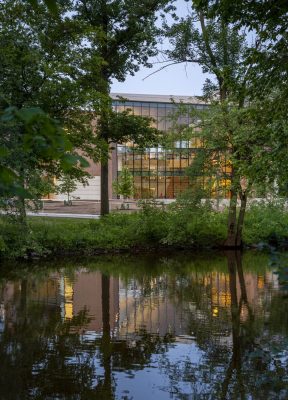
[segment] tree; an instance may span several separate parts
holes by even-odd
[[[195,126],[190,129],[192,135],[199,137],[199,128],[203,143],[203,151],[198,153],[202,160],[202,173],[207,175],[208,170],[214,169],[213,179],[218,176],[218,180],[224,180],[228,188],[230,201],[229,208],[227,238],[224,245],[228,247],[239,247],[242,243],[242,232],[248,196],[255,182],[265,182],[272,179],[272,174],[264,164],[264,160],[270,164],[272,160],[271,155],[277,148],[272,139],[272,126],[258,125],[263,109],[263,104],[256,101],[248,103],[252,78],[255,73],[255,59],[251,56],[253,49],[256,53],[260,42],[256,42],[253,48],[249,48],[245,40],[245,36],[237,24],[228,23],[221,15],[211,18],[205,7],[195,1],[197,6],[191,14],[170,26],[165,22],[164,27],[172,48],[166,51],[166,56],[170,61],[179,62],[192,62],[201,65],[204,73],[209,73],[214,77],[214,81],[207,80],[204,89],[204,97],[210,101],[210,110],[206,113],[195,113]],[[240,209],[237,216],[237,198],[241,201]]]
[[[123,167],[123,168],[117,181],[114,182],[113,187],[115,191],[118,195],[122,195],[125,199],[130,197],[133,196],[134,192],[134,183],[133,176],[127,167]]]
[[[269,164],[270,177],[273,173],[280,186],[287,185],[286,155],[282,150],[287,144],[287,131],[285,127],[287,123],[288,76],[287,57],[288,48],[287,43],[288,21],[287,15],[288,11],[288,3],[284,0],[266,0],[259,2],[253,2],[242,0],[235,2],[231,2],[224,0],[196,0],[195,4],[200,8],[204,8],[211,18],[219,17],[228,23],[236,24],[240,29],[252,32],[258,46],[251,45],[245,61],[246,64],[253,62],[253,67],[250,72],[247,96],[250,102],[256,100],[258,112],[256,117],[255,106],[253,112],[257,122],[257,129],[268,130],[266,136],[270,141],[270,155],[273,153],[273,163]]]
[[[74,85],[63,72],[65,68],[63,62],[67,48],[67,42],[58,46],[52,45],[52,39],[60,32],[53,29],[58,20],[58,16],[53,15],[47,10],[45,5],[37,6],[37,26],[35,8],[30,9],[27,2],[6,0],[0,7],[0,57],[1,75],[0,79],[1,117],[0,135],[1,157],[1,196],[6,198],[17,196],[16,204],[21,222],[25,221],[25,197],[35,201],[40,197],[44,182],[52,176],[58,176],[61,171],[70,169],[70,173],[81,174],[78,162],[84,167],[84,159],[78,156],[73,149],[72,143],[65,130],[61,128],[56,116],[64,122],[63,117],[70,107],[68,95]],[[48,35],[42,35],[46,28]]]
[[[67,175],[62,176],[61,179],[60,183],[57,187],[57,193],[66,194],[67,194],[67,203],[68,205],[72,204],[71,201],[70,197],[71,193],[77,189],[77,184],[75,180],[70,176],[66,174]]]
[[[284,0],[274,0],[254,1],[240,0],[236,2],[232,2],[225,0],[195,0],[194,3],[200,9],[205,9],[209,16],[213,18],[221,16],[224,21],[235,23],[238,27],[247,29],[257,34],[256,38],[260,45],[255,49],[251,48],[251,54],[253,55],[256,74],[253,74],[253,80],[255,84],[253,87],[253,95],[259,96],[263,99],[265,95],[271,91],[276,86],[282,87],[282,90],[287,93],[287,75],[288,71],[287,64],[287,43],[288,21],[287,15],[288,9],[288,3]]]
[[[80,56],[76,60],[79,66],[78,84],[87,91],[87,106],[96,122],[95,132],[100,146],[101,174],[101,215],[109,213],[108,178],[108,161],[112,143],[122,142],[132,139],[135,143],[142,142],[145,136],[156,132],[148,129],[148,124],[138,118],[127,113],[117,114],[112,111],[112,101],[110,97],[110,86],[113,78],[123,82],[127,74],[134,74],[139,68],[140,63],[149,67],[149,57],[156,54],[156,13],[170,3],[166,0],[146,0],[142,1],[122,0],[115,0],[108,2],[104,0],[77,0],[70,6],[71,18],[80,29],[81,41],[77,42]],[[145,125],[144,131],[139,129]]]
[[[225,24],[221,19],[211,20],[205,18],[205,13],[201,9],[169,27],[165,24],[166,33],[173,45],[172,49],[167,51],[167,57],[178,62],[195,62],[201,65],[204,73],[209,73],[214,75],[216,82],[206,81],[206,93],[212,93],[216,99],[215,104],[219,104],[221,113],[214,114],[215,119],[208,118],[210,128],[215,122],[219,129],[215,126],[209,129],[209,141],[207,134],[203,143],[211,149],[208,153],[210,160],[222,153],[226,164],[229,163],[230,199],[227,239],[225,245],[230,246],[236,246],[237,221],[236,216],[237,193],[241,191],[240,180],[241,178],[232,163],[233,155],[237,154],[234,140],[235,136],[231,124],[226,126],[227,119],[230,115],[231,101],[239,107],[243,107],[245,98],[243,94],[246,84],[246,71],[242,69],[242,64],[245,48],[244,36],[239,33],[237,27]],[[203,131],[204,124],[200,124],[203,134],[208,133]],[[200,28],[195,24],[195,20],[199,22]],[[213,138],[214,144],[210,143]]]
[[[58,175],[60,171],[71,171],[78,170],[77,166],[75,167],[76,162],[84,163],[83,159],[71,153],[72,146],[65,133],[55,121],[45,114],[42,110],[35,108],[17,109],[12,107],[5,110],[0,113],[0,144],[2,152],[1,157],[0,172],[1,176],[0,195],[1,199],[8,199],[15,196],[12,206],[19,217],[19,222],[26,224],[26,203],[25,199],[29,199],[29,207],[38,203],[39,198],[47,194],[47,181],[52,182],[52,178]],[[9,205],[9,202],[4,204]]]

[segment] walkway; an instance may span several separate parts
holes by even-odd
[[[40,212],[28,212],[27,214],[28,216],[43,217],[63,218],[68,218],[87,219],[99,219],[101,215],[97,214],[78,214],[66,213]]]
[[[32,216],[38,216],[66,218],[91,218],[96,219],[100,217],[100,201],[73,200],[71,206],[64,205],[64,201],[45,200],[44,202],[43,209],[38,212],[28,212],[27,215]],[[138,209],[135,201],[129,202],[129,210],[121,210],[121,206],[123,202],[120,200],[110,200],[110,210],[118,210],[122,212],[129,213],[130,211],[134,211]]]

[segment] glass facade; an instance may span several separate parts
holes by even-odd
[[[189,179],[185,174],[185,170],[193,161],[195,154],[201,147],[201,143],[200,139],[195,138],[190,141],[176,141],[174,150],[165,150],[160,147],[147,149],[141,153],[133,143],[128,143],[124,145],[117,145],[117,154],[118,176],[124,166],[128,168],[134,176],[135,194],[135,198],[163,198],[172,199],[176,197],[179,193],[188,188],[189,183]],[[179,111],[179,105],[170,102],[124,101],[113,100],[114,110],[121,112],[126,109],[131,109],[135,115],[148,116],[154,118],[154,126],[163,131],[169,131],[173,124],[188,126],[193,122],[190,116],[190,112],[191,108],[204,109],[207,105],[195,104],[186,104],[175,122],[175,116]],[[202,180],[202,184],[205,185],[204,179],[199,177],[197,180]]]

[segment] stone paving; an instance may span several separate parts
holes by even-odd
[[[64,205],[64,201],[45,200],[43,208],[39,213],[68,214],[77,214],[96,215],[100,215],[100,202],[98,201],[72,200],[72,205]],[[136,201],[130,201],[123,205],[123,201],[119,200],[110,200],[110,210],[115,210],[124,211],[123,209],[124,207],[125,211],[138,209]],[[127,204],[129,205],[127,210]]]

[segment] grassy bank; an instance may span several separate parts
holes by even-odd
[[[7,222],[6,218],[2,217],[0,225],[0,249],[2,256],[12,258],[28,255],[65,254],[91,254],[103,251],[130,250],[149,248],[160,246],[190,248],[196,248],[221,247],[226,235],[227,212],[218,213],[205,207],[193,209],[185,208],[166,211],[148,207],[141,212],[127,215],[118,213],[112,214],[99,220],[69,219],[35,217],[28,219],[28,232],[16,225]],[[288,213],[282,207],[271,204],[254,206],[247,212],[244,233],[244,241],[247,246],[268,244],[276,246],[287,245],[288,241]]]

